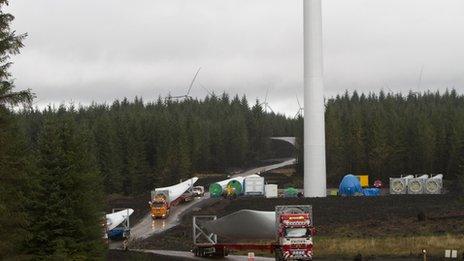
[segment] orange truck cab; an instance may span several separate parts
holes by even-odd
[[[169,215],[170,205],[168,201],[169,195],[168,191],[152,191],[152,199],[149,203],[150,207],[150,213],[152,218],[154,219],[161,218],[163,219],[168,217]]]

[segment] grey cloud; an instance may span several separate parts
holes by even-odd
[[[274,109],[293,116],[297,109],[295,94],[302,100],[302,0],[141,0],[129,2],[118,0],[39,0],[14,0],[8,10],[17,17],[13,27],[19,32],[28,32],[29,36],[22,54],[14,58],[13,72],[18,88],[33,88],[38,95],[40,104],[66,101],[87,104],[93,101],[111,101],[116,98],[142,96],[147,100],[170,93],[174,95],[183,94],[195,71],[200,65],[203,69],[191,94],[201,97],[207,94],[201,85],[217,93],[245,94],[252,100],[264,97],[267,89],[271,89],[269,100]],[[417,88],[420,67],[424,68],[421,90],[454,87],[461,93],[464,87],[464,31],[464,1],[458,0],[323,0],[326,97],[349,90],[376,91],[380,89],[405,92]]]

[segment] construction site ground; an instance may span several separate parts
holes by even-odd
[[[268,199],[256,197],[241,197],[233,200],[219,199],[209,199],[207,204],[201,207],[193,208],[180,216],[178,225],[163,232],[155,234],[147,238],[132,243],[131,248],[157,250],[189,251],[193,248],[192,235],[192,215],[216,215],[220,217],[234,212],[241,209],[272,211],[276,205],[288,205],[309,204],[313,206],[314,220],[318,233],[315,239],[315,248],[317,259],[335,260],[341,258],[352,259],[358,253],[364,256],[376,256],[380,253],[382,257],[374,260],[397,260],[398,257],[410,260],[417,258],[421,249],[425,248],[435,252],[447,248],[464,249],[464,196],[462,189],[453,187],[451,183],[446,183],[447,193],[442,195],[388,195],[376,197],[346,197],[330,196],[326,198],[280,198]],[[112,197],[108,202],[108,208],[119,207],[130,207],[136,210],[131,217],[131,224],[141,221],[147,212],[147,204],[149,197],[149,193],[136,197]],[[303,183],[301,177],[296,176],[294,168],[290,166],[271,171],[265,174],[266,180],[270,182],[279,184],[279,188],[291,186],[298,187]],[[201,176],[202,185],[206,185],[213,181],[225,178],[222,174]],[[145,257],[139,260],[150,260],[155,255],[159,261],[160,252],[152,253],[133,253]],[[110,251],[116,261],[118,256],[132,255],[128,253],[116,252]],[[223,237],[218,241],[231,242]]]
[[[272,199],[244,197],[233,200],[214,199],[211,205],[202,209],[197,209],[183,216],[179,225],[160,234],[155,235],[137,243],[134,247],[146,249],[156,249],[188,251],[192,249],[192,215],[216,215],[220,217],[234,212],[241,209],[250,209],[268,211],[272,211],[276,205],[288,205],[309,204],[313,206],[314,222],[318,232],[315,240],[315,249],[318,249],[317,241],[331,240],[339,238],[355,242],[360,239],[380,239],[391,240],[415,238],[419,239],[423,237],[432,236],[441,240],[440,236],[462,237],[464,233],[464,212],[462,200],[457,200],[461,196],[455,192],[443,195],[393,195],[377,197],[333,197],[309,199],[305,198],[278,198]],[[390,253],[394,256],[401,252],[404,256],[404,250],[397,253]],[[228,242],[228,239],[219,239],[223,242]],[[459,245],[464,244],[464,237]]]

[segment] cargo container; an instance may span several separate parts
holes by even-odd
[[[278,197],[278,185],[276,184],[266,184],[265,187],[265,197],[268,198],[274,198]]]
[[[369,176],[367,175],[357,175],[355,176],[359,179],[361,186],[361,187],[366,188],[364,187],[369,187]]]
[[[438,174],[438,175],[432,177],[427,180],[425,186],[425,190],[427,194],[440,194],[442,193],[443,183],[442,178],[443,180],[443,176],[442,174]]]
[[[426,182],[428,178],[428,175],[425,174],[421,176],[413,178],[408,181],[408,194],[425,194],[425,188]]]
[[[244,181],[244,194],[247,195],[252,195],[263,196],[265,192],[264,189],[264,177],[257,177],[251,176],[253,177],[246,177]]]
[[[407,192],[408,182],[415,176],[411,175],[408,175],[408,176],[397,178],[390,178],[390,194],[406,194]]]

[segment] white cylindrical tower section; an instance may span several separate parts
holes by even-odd
[[[303,0],[304,40],[304,193],[305,197],[326,197],[326,171],[325,148],[325,128],[324,115],[325,109],[324,100],[323,77],[322,33],[322,25],[321,0]]]

